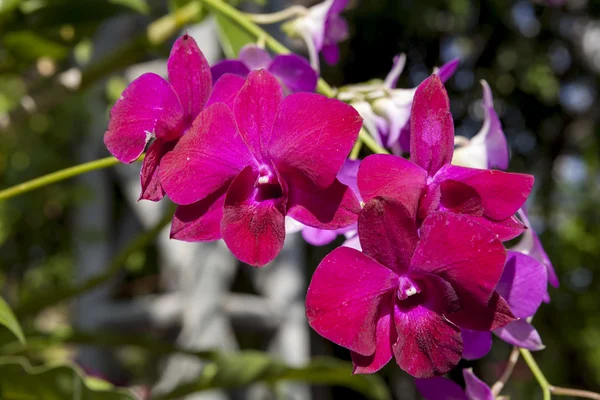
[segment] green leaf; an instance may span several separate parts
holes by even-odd
[[[69,48],[59,43],[46,39],[32,31],[25,30],[23,31],[11,32],[4,34],[3,43],[9,51],[23,58],[33,61],[40,57],[45,56],[55,60],[59,60],[65,58],[69,52]]]
[[[150,12],[149,7],[146,1],[147,0],[110,0],[111,3],[118,4],[129,8],[141,14],[146,15]]]
[[[352,375],[353,364],[336,359],[325,357],[313,359],[307,366],[300,368],[289,367],[280,361],[274,359],[267,353],[252,351],[246,351],[234,354],[220,355],[216,361],[206,366],[202,375],[194,382],[183,385],[169,393],[155,400],[164,400],[184,396],[188,394],[206,390],[244,386],[257,382],[276,383],[287,381],[299,381],[311,384],[320,384],[344,386],[354,390],[373,400],[389,400],[391,396],[385,383],[378,375]]]
[[[21,343],[25,344],[26,341],[21,328],[17,320],[9,306],[0,296],[0,324],[5,326],[7,328],[18,338]]]
[[[0,1],[0,15],[2,15],[10,12],[17,8],[20,4],[21,0],[7,0],[3,1]]]
[[[33,400],[37,399],[52,400],[78,399],[95,400],[134,400],[135,398],[129,390],[117,389],[107,382],[98,383],[99,378],[92,378],[89,382],[80,369],[74,365],[48,365],[32,367],[28,360],[22,357],[0,357],[0,398],[4,400]]]
[[[222,48],[227,58],[235,58],[238,56],[241,49],[244,45],[255,42],[255,38],[227,17],[217,12],[213,14],[217,23],[217,31]]]

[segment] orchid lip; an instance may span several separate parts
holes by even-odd
[[[265,165],[261,165],[259,169],[259,174],[255,183],[256,193],[255,199],[258,201],[262,201],[271,199],[275,199],[279,198],[283,196],[283,189],[276,174],[269,167]]]
[[[406,300],[411,297],[421,292],[420,287],[413,280],[406,276],[401,276],[399,279],[397,294],[398,300]]]

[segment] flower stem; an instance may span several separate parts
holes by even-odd
[[[307,14],[307,9],[303,6],[297,5],[292,6],[277,12],[266,14],[256,14],[246,13],[245,15],[252,21],[259,24],[271,24],[281,22],[285,20],[289,19],[293,17],[302,16]]]
[[[504,371],[499,379],[491,388],[492,393],[496,398],[500,393],[509,379],[519,359],[519,355],[520,355],[518,347],[514,347],[510,354],[507,365]]]
[[[119,162],[115,157],[107,157],[101,159],[74,166],[52,173],[31,180],[0,191],[0,201],[28,192],[38,188],[64,180],[75,176],[95,170],[109,167],[118,164]],[[144,156],[142,155],[137,161],[142,160]]]
[[[542,390],[543,394],[543,400],[551,400],[551,386],[536,362],[531,354],[529,350],[521,348],[520,352],[524,360],[527,364],[538,382]]]
[[[550,392],[555,395],[560,396],[567,396],[583,398],[594,399],[600,400],[600,393],[597,393],[589,391],[574,389],[558,387],[554,386],[550,386]]]

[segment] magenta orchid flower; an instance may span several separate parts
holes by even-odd
[[[356,373],[372,373],[378,371],[394,357],[401,369],[416,377],[423,378],[441,375],[455,367],[461,357],[463,346],[459,327],[477,330],[497,329],[514,320],[507,303],[494,289],[502,273],[506,254],[502,244],[491,231],[461,215],[441,212],[432,213],[418,230],[413,216],[399,201],[377,197],[367,203],[361,212],[358,221],[358,230],[363,252],[347,247],[339,247],[326,256],[316,269],[309,287],[306,302],[307,316],[310,326],[327,339],[350,350]]]
[[[285,216],[288,215],[304,224],[325,229],[336,229],[350,225],[356,221],[360,206],[353,191],[339,181],[336,176],[357,138],[362,120],[353,108],[337,100],[311,93],[295,93],[284,98],[281,86],[273,75],[265,70],[251,71],[248,78],[235,99],[232,112],[227,105],[221,103],[213,104],[201,113],[187,133],[161,163],[160,179],[170,199],[180,206],[176,212],[171,237],[188,241],[208,241],[222,238],[233,254],[242,261],[255,266],[261,266],[274,259],[283,246],[285,234]]]
[[[288,54],[271,57],[268,52],[253,44],[249,44],[242,48],[239,55],[239,59],[235,60],[224,60],[214,65],[211,69],[213,82],[217,81],[219,77],[226,73],[232,73],[246,78],[251,70],[265,69],[272,73],[281,83],[286,93],[307,92],[314,92],[317,84],[318,76],[307,60],[295,54]]]
[[[545,266],[534,258],[525,254],[513,251],[508,251],[506,264],[496,290],[507,302],[514,315],[519,319],[493,331],[494,334],[504,341],[512,345],[534,351],[541,350],[545,347],[538,332],[527,320],[536,313],[543,300],[547,290],[547,274]],[[486,355],[491,347],[491,332],[479,332],[464,330],[462,332],[464,345],[463,358],[470,360],[478,359]]]
[[[494,396],[489,386],[482,381],[473,373],[472,369],[463,369],[463,375],[465,382],[465,390],[453,381],[447,378],[441,377],[437,377],[425,379],[416,379],[415,382],[418,392],[423,396],[425,400],[494,400]]]
[[[286,227],[286,232],[291,233],[301,231],[305,241],[314,246],[321,246],[326,245],[334,241],[338,235],[344,235],[348,241],[343,244],[356,248],[356,241],[354,239],[357,235],[357,225],[353,224],[347,227],[333,230],[326,230],[304,225],[298,222],[295,223],[291,222],[287,226],[292,226],[291,230]],[[353,190],[359,201],[361,200],[358,192],[357,181],[357,176],[360,160],[354,160],[346,159],[337,177],[340,182]]]
[[[466,215],[474,221],[485,226],[497,234],[502,242],[511,239],[521,234],[526,228],[514,215],[524,203],[532,189],[534,178],[529,175],[490,170],[473,169],[450,164],[453,155],[454,139],[454,128],[447,94],[439,76],[433,75],[418,87],[414,99],[410,118],[411,132],[411,161],[396,156],[379,154],[368,156],[361,164],[358,175],[358,186],[365,202],[376,196],[387,196],[400,200],[420,223],[426,216],[438,210]]]
[[[140,198],[158,202],[165,194],[159,179],[159,168],[161,160],[174,146],[189,128],[196,117],[205,106],[211,93],[212,84],[209,64],[191,36],[185,34],[174,43],[167,64],[169,81],[153,73],[143,74],[129,85],[111,110],[108,129],[104,136],[104,142],[110,152],[121,162],[130,163],[136,160],[144,151],[148,143],[152,142],[147,150],[140,174],[142,192]]]
[[[378,127],[377,134],[373,135],[376,140],[380,145],[393,149],[396,154],[409,151],[410,147],[410,129],[409,122],[413,100],[417,88],[407,89],[396,89],[397,81],[405,66],[406,57],[403,53],[394,58],[394,63],[392,69],[385,79],[384,86],[392,95],[381,97],[374,101],[372,106],[377,116],[383,119],[386,123],[382,124],[377,119],[374,125]],[[457,68],[459,63],[459,59],[453,59],[435,71],[444,83],[453,75]]]
[[[339,62],[340,54],[338,43],[348,38],[349,34],[348,26],[346,21],[340,14],[347,5],[348,0],[326,0],[321,3],[309,8],[306,14],[292,21],[288,25],[290,32],[294,35],[301,37],[306,43],[311,61],[318,65],[318,52],[322,54],[325,62],[331,65],[335,65]]]
[[[541,242],[530,222],[526,206],[525,205],[517,212],[528,229],[524,234],[521,239],[511,250],[529,255],[543,264],[547,268],[548,283],[557,289],[560,283],[550,259],[545,251]],[[546,290],[544,297],[544,301],[547,303],[551,300]]]
[[[498,116],[494,109],[493,100],[491,90],[487,82],[483,79],[481,82],[483,89],[483,98],[482,103],[484,111],[484,119],[482,128],[472,139],[456,136],[455,141],[458,146],[455,150],[452,160],[452,164],[481,169],[495,168],[506,170],[509,164],[509,153],[507,141],[502,129],[502,126]]]

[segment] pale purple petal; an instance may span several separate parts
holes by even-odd
[[[323,259],[315,271],[307,292],[306,305],[306,314],[310,326],[321,335],[339,345],[365,356],[373,355],[377,347],[376,338],[379,305],[386,295],[395,289],[398,283],[398,276],[371,258],[356,250],[346,247],[339,247],[334,250]]]
[[[411,139],[410,150],[411,160],[428,172],[429,176],[433,176],[442,166],[451,163],[454,145],[454,129],[453,120],[450,112],[448,95],[440,78],[434,74],[421,83],[416,91],[412,106],[410,122]]]
[[[147,73],[134,80],[126,89],[111,110],[108,128],[104,136],[104,142],[110,152],[121,162],[130,163],[136,160],[144,150],[147,144],[153,137],[162,138],[168,140],[178,138],[183,133],[184,123],[184,111],[176,93],[170,83],[158,75],[151,73]]]
[[[406,60],[406,54],[402,53],[395,56],[393,60],[393,64],[392,68],[386,77],[384,83],[385,86],[390,89],[395,89],[398,80],[405,66]]]
[[[463,376],[465,380],[465,391],[469,400],[494,400],[494,396],[489,386],[475,376],[471,368],[467,369],[463,369]]]
[[[330,65],[335,65],[339,62],[340,58],[340,50],[338,45],[336,44],[327,44],[322,47],[321,52],[326,63]]]
[[[337,179],[343,184],[348,186],[354,191],[357,196],[359,196],[358,184],[357,183],[358,175],[358,171],[362,160],[356,160],[346,159],[340,171],[337,176]]]
[[[455,58],[441,66],[437,71],[434,71],[440,78],[444,83],[454,74],[460,62],[460,58]]]
[[[499,329],[493,331],[499,338],[512,345],[534,351],[541,350],[545,348],[536,329],[524,319],[520,319],[509,324]]]
[[[490,331],[476,331],[462,328],[461,333],[464,347],[462,357],[467,360],[475,360],[484,357],[490,351],[492,344],[492,337]]]
[[[228,73],[240,76],[245,78],[249,74],[250,70],[244,63],[238,60],[232,60],[228,59],[219,62],[211,67],[212,80],[214,84],[224,74]]]
[[[524,318],[533,316],[541,304],[547,289],[547,274],[545,266],[537,260],[525,254],[513,251],[508,251],[506,264],[501,278],[496,288],[499,294],[503,296],[509,304],[514,315],[519,318]]]
[[[267,69],[272,61],[272,58],[266,50],[262,49],[257,46],[253,44],[248,44],[243,47],[240,51],[239,56],[239,60],[245,64],[250,70]]]
[[[171,200],[177,204],[184,205],[194,203],[210,195],[226,184],[232,181],[242,169],[248,165],[258,165],[239,134],[232,113],[224,103],[215,103],[206,109],[198,116],[189,130],[179,141],[175,148],[163,157],[160,168],[160,181],[165,191]]]
[[[307,60],[294,54],[276,56],[268,68],[269,72],[273,73],[291,93],[300,92],[314,92],[317,84],[318,76]]]
[[[447,378],[441,377],[433,377],[435,378],[421,379],[415,379],[415,383],[418,391],[425,400],[469,400],[466,395],[462,387],[461,387],[456,383]]]
[[[354,235],[346,236],[346,241],[341,245],[343,246],[356,249],[357,250],[362,251],[362,249],[358,235],[356,231],[354,231]]]
[[[192,37],[187,34],[183,34],[175,43],[172,48],[167,65],[169,80],[174,89],[177,94],[186,114],[187,124],[191,124],[194,119],[202,110],[210,94],[212,87],[211,71],[208,62]]]
[[[337,230],[327,230],[315,228],[307,226],[302,230],[302,235],[306,242],[312,245],[317,246],[322,246],[330,243],[335,240],[338,235]]]

